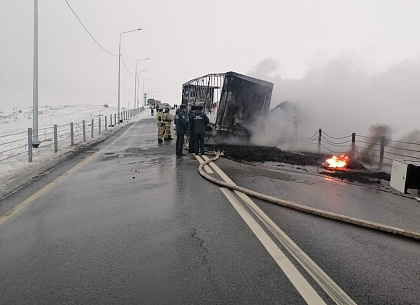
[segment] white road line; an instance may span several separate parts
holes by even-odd
[[[314,304],[326,304],[313,288],[299,272],[296,268],[262,228],[244,208],[234,196],[230,190],[225,188],[220,188],[226,197],[255,235],[260,241],[297,290],[307,303],[311,305]]]
[[[204,161],[210,159],[206,156],[203,156],[195,155],[196,159],[198,160],[200,164],[204,162]],[[206,165],[203,167],[205,171],[209,174],[213,173],[213,172],[209,166],[207,165]]]
[[[236,185],[220,168],[213,162],[209,163],[209,164],[224,181],[230,184]]]
[[[337,304],[357,305],[332,279],[303,251],[299,248],[297,244],[268,217],[246,194],[234,191],[248,206],[261,221],[273,234],[282,244],[303,267],[308,273],[330,297]]]
[[[58,177],[29,197],[20,203],[12,209],[4,214],[0,216],[0,225],[15,215],[24,208],[29,205],[34,201],[53,188],[57,184],[61,181],[84,165],[89,162],[101,152],[109,147],[119,140],[119,138],[123,136],[137,124],[136,121],[134,124],[118,137],[111,143],[99,150],[89,156],[64,173]]]
[[[302,250],[288,237],[286,233],[281,230],[247,195],[237,191],[235,192],[238,196],[251,210],[272,233],[304,268],[311,276],[330,297],[337,304],[346,304],[357,305],[326,273]],[[209,164],[213,169],[224,181],[234,185],[236,185],[213,161]]]

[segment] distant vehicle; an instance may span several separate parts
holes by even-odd
[[[148,99],[147,102],[147,106],[150,107],[154,106],[155,108],[156,104],[156,101],[153,99]]]
[[[168,107],[170,109],[174,109],[173,106],[167,103],[163,103],[161,104],[163,108]]]

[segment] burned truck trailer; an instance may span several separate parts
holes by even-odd
[[[198,106],[202,106],[205,111],[212,113],[214,108],[214,104],[218,101],[215,100],[215,91],[221,88],[212,84],[205,85],[194,83],[187,83],[183,85],[182,101],[182,105],[183,104],[187,105],[189,109],[193,105]]]
[[[227,72],[223,84],[222,93],[217,111],[216,126],[217,130],[232,131],[240,127],[247,129],[252,126],[258,126],[258,128],[265,128],[261,118],[268,115],[273,87],[273,83],[232,72]]]
[[[183,85],[182,103],[187,105],[189,109],[193,105],[199,105],[203,106],[204,110],[209,113],[216,113],[216,118],[214,122],[214,126],[217,133],[225,133],[248,137],[252,128],[265,129],[264,117],[268,115],[273,87],[273,83],[243,75],[235,72],[226,72],[228,73],[211,74],[189,81]]]

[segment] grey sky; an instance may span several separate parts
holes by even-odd
[[[124,34],[122,40],[122,53],[130,73],[134,74],[135,60],[150,57],[148,61],[139,62],[139,70],[150,70],[140,74],[140,84],[143,78],[152,78],[145,82],[147,88],[157,87],[155,96],[171,104],[180,102],[182,83],[207,73],[232,71],[264,77],[275,82],[274,106],[283,100],[298,100],[318,109],[333,104],[343,107],[342,100],[364,106],[369,115],[375,107],[384,112],[383,101],[386,107],[385,122],[396,113],[404,115],[405,111],[397,109],[397,104],[404,105],[409,111],[408,118],[414,118],[413,111],[419,112],[418,103],[420,93],[412,85],[420,75],[419,55],[420,47],[420,2],[416,0],[369,0],[291,1],[237,0],[204,1],[198,0],[151,1],[129,0],[120,1],[82,0],[67,0],[96,40],[111,53],[118,54],[118,39],[121,32],[141,27],[142,31]],[[70,104],[117,104],[118,57],[107,54],[95,43],[78,22],[64,0],[39,0],[39,105]],[[23,107],[32,107],[33,17],[33,1],[25,0],[0,1],[0,61],[0,105]],[[121,106],[133,105],[134,93],[134,80],[122,66],[121,73]],[[410,130],[416,127],[414,123],[406,123],[404,130]],[[399,76],[404,80],[410,80],[410,87],[406,86]],[[333,90],[328,92],[328,83]],[[359,76],[363,81],[357,82]],[[317,97],[311,100],[316,92]]]

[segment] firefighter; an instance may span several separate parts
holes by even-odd
[[[171,124],[173,120],[173,119],[169,112],[169,108],[167,107],[166,106],[163,114],[163,118],[165,129],[164,136],[164,140],[172,140],[171,133]]]
[[[193,121],[194,113],[196,109],[196,105],[192,105],[188,115],[188,129],[189,143],[188,151],[189,153],[193,153],[194,151],[194,139],[192,127],[193,127],[192,123]]]
[[[187,108],[185,104],[181,104],[180,109],[177,109],[175,115],[176,135],[177,135],[176,144],[176,155],[179,156],[185,156],[183,153],[184,138],[184,134],[186,134],[187,130],[187,123],[185,118],[186,112],[186,108]]]
[[[163,112],[161,108],[157,109],[157,116],[156,114],[157,119],[158,135],[158,143],[162,143],[163,141],[163,137],[165,129],[165,124],[163,120]]]
[[[200,155],[204,155],[204,146],[205,128],[209,122],[209,119],[206,114],[202,111],[203,107],[201,106],[196,106],[196,109],[193,117],[192,118],[192,129],[194,137],[194,153],[196,154],[200,152]]]
[[[150,109],[151,109],[151,114],[153,117],[154,113],[154,105],[152,105]]]

